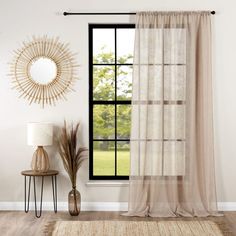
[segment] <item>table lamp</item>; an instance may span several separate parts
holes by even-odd
[[[31,166],[32,170],[42,172],[46,172],[49,168],[49,160],[47,152],[44,150],[43,146],[49,146],[53,144],[53,125],[48,123],[28,123],[27,132],[27,142],[29,146],[37,146],[37,148],[33,155]]]

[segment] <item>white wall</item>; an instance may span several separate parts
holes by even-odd
[[[236,202],[236,187],[235,183],[236,171],[236,141],[235,137],[236,125],[236,94],[235,89],[236,85],[235,70],[236,34],[236,16],[235,12],[236,2],[232,0],[225,1],[221,0],[216,1],[212,0],[167,0],[163,1],[149,0],[121,0],[117,1],[103,0],[89,0],[85,1],[79,0],[38,0],[10,0],[6,1],[0,0],[0,6],[0,201],[23,201],[23,177],[19,174],[23,170],[29,168],[33,149],[26,144],[26,124],[30,121],[46,121],[51,122],[58,126],[62,124],[64,117],[68,120],[81,121],[81,136],[84,145],[88,145],[88,23],[127,23],[131,22],[130,16],[63,16],[62,11],[115,11],[126,12],[140,10],[215,10],[213,33],[214,37],[214,89],[216,160],[217,192],[219,202]],[[70,43],[71,50],[78,53],[77,59],[80,65],[79,72],[80,79],[75,86],[76,92],[68,95],[68,101],[61,101],[54,107],[47,107],[43,109],[36,105],[29,106],[26,100],[18,98],[18,93],[11,89],[10,78],[6,75],[10,72],[8,63],[12,58],[12,51],[20,46],[22,41],[33,35],[60,36],[61,41]],[[127,201],[128,191],[127,187],[86,187],[85,183],[88,181],[88,163],[86,163],[80,171],[78,178],[78,188],[81,192],[83,201],[89,202],[116,201]],[[68,192],[70,188],[70,183],[53,148],[47,148],[51,156],[52,167],[61,171],[58,183],[59,191],[59,201],[66,201]],[[45,201],[51,201],[51,193],[45,191]],[[51,187],[50,183],[46,182],[46,190]]]

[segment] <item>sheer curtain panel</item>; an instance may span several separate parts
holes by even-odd
[[[132,109],[131,146],[129,205],[128,216],[147,216],[160,217],[183,216],[200,216],[217,215],[217,206],[215,184],[213,141],[212,87],[211,80],[212,75],[211,54],[211,12],[141,12],[136,14],[135,48],[134,55]]]

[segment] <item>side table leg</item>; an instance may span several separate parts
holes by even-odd
[[[27,214],[29,211],[30,194],[31,182],[31,176],[29,176],[28,192],[28,199],[26,199],[27,197],[26,198],[27,192],[27,186],[26,188],[27,182],[27,176],[25,176],[25,182],[24,180],[25,184],[24,182],[25,191],[24,198],[25,198],[25,202],[24,207],[26,209],[24,209]]]
[[[54,212],[57,213],[57,179],[56,175],[54,176],[52,176],[52,186],[53,194],[53,198]]]
[[[34,186],[34,191],[35,207],[35,216],[38,218],[40,218],[42,213],[42,204],[43,192],[44,176],[42,176],[41,190],[40,205],[39,213],[37,210],[37,200],[36,193],[35,180],[35,176],[33,176]]]

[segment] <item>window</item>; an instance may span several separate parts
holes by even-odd
[[[139,55],[139,63],[133,65],[133,75],[137,83],[133,83],[132,115],[134,116],[132,123],[133,130],[131,143],[132,147],[132,156],[136,158],[132,160],[132,176],[184,176],[188,161],[185,156],[186,136],[186,72],[186,56],[187,34],[186,30],[180,26],[175,28],[150,28],[148,29],[140,27],[137,31],[137,45],[135,45],[136,55]]]
[[[89,140],[90,154],[90,179],[128,179],[129,171],[129,151],[130,135],[131,113],[132,75],[134,39],[134,25],[121,24],[117,25],[93,24],[89,24],[89,112],[90,136]]]

